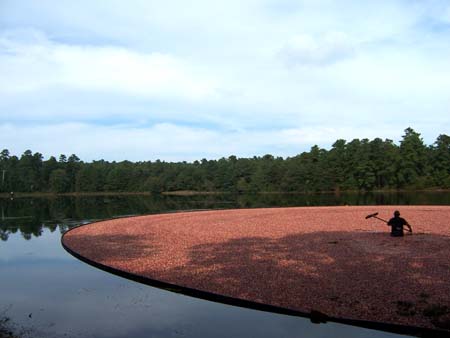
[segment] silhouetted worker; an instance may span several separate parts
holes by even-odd
[[[405,218],[400,217],[400,213],[397,209],[394,213],[394,217],[390,219],[387,223],[388,226],[391,226],[391,236],[397,237],[400,236],[404,236],[403,227],[405,224],[409,229],[409,230],[412,234],[412,229],[408,222],[404,219]]]

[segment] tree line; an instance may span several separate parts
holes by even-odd
[[[59,193],[82,192],[159,192],[184,190],[243,193],[272,192],[307,192],[356,190],[365,191],[396,189],[450,189],[450,137],[442,133],[432,145],[426,145],[418,132],[408,127],[398,145],[389,139],[354,139],[349,142],[342,139],[337,140],[328,151],[316,145],[306,152],[288,158],[276,157],[270,154],[248,158],[238,158],[234,155],[216,160],[204,159],[190,163],[186,162],[143,161],[139,162],[124,161],[120,162],[100,160],[91,162],[83,162],[74,154],[68,156],[61,154],[57,160],[54,156],[45,161],[41,153],[27,150],[20,157],[13,155],[5,148],[0,154],[0,192],[52,192]]]

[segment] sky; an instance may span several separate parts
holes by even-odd
[[[18,156],[28,149],[48,157],[74,153],[83,160],[188,161],[235,156],[250,157],[268,154],[285,157],[297,155],[316,144],[328,150],[337,139],[372,138],[392,139],[398,144],[406,128],[410,127],[420,133],[426,144],[432,144],[440,134],[450,134],[450,2],[446,0],[381,0],[377,1],[323,0],[228,0],[224,1],[76,0],[0,0],[0,147]]]

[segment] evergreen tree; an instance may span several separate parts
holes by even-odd
[[[47,190],[54,191],[50,185],[50,178],[52,174],[55,170],[59,169],[59,164],[56,159],[55,157],[51,156],[48,160],[43,162],[42,171],[42,184],[43,190]],[[66,192],[65,190],[63,191],[58,191],[61,192]]]
[[[8,179],[10,174],[10,170],[11,170],[9,161],[10,159],[10,154],[8,150],[7,149],[3,149],[0,154],[0,192],[6,192],[10,190],[10,180]]]
[[[431,159],[431,165],[433,169],[434,184],[441,188],[450,188],[450,136],[443,134],[439,135],[431,149],[432,154]]]
[[[400,186],[405,187],[417,187],[420,179],[426,176],[427,160],[427,149],[419,133],[415,132],[412,128],[406,128],[400,144],[400,161],[398,169],[398,175]]]
[[[67,192],[69,188],[69,184],[70,184],[66,171],[63,169],[56,169],[51,172],[49,180],[49,187],[50,191],[60,193]]]

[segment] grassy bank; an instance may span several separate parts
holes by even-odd
[[[231,194],[234,192],[220,191],[205,191],[183,190],[176,191],[165,191],[160,193],[144,192],[73,192],[67,193],[45,192],[16,192],[12,195],[9,193],[0,193],[0,198],[22,198],[26,197],[41,198],[53,198],[62,196],[73,197],[116,196],[153,196],[157,195],[174,196],[185,196],[208,195],[214,195]],[[274,194],[301,195],[337,194],[336,195],[344,193],[354,194],[377,193],[391,193],[420,192],[450,192],[450,189],[429,188],[427,189],[389,189],[366,191],[351,190],[329,191],[312,191],[308,192],[302,191],[270,191],[248,192],[241,192],[237,194],[265,194],[269,195]]]
[[[231,192],[215,191],[198,191],[186,190],[182,190],[180,191],[170,191],[160,193],[163,195],[184,196],[204,195],[215,195],[228,194]]]
[[[36,198],[43,197],[49,198],[62,196],[75,197],[103,196],[119,196],[121,195],[126,196],[141,195],[145,195],[149,196],[154,194],[147,192],[77,192],[65,193],[43,192],[15,192],[11,197],[17,198],[32,197]],[[12,194],[8,193],[0,193],[0,198],[10,198]]]

